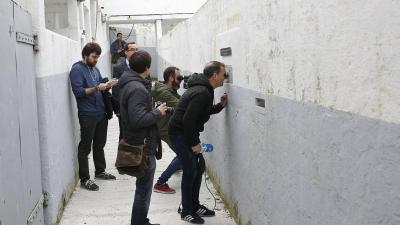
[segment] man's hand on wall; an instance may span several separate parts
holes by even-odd
[[[221,96],[220,100],[223,107],[225,107],[227,104],[228,100],[228,96],[226,92],[225,92],[223,96]]]

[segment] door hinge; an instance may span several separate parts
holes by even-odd
[[[44,192],[43,195],[43,206],[44,208],[48,207],[49,197],[47,192]]]
[[[33,49],[35,53],[39,51],[39,50],[38,35],[33,35],[34,41]]]

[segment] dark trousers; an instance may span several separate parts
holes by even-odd
[[[150,205],[151,198],[153,185],[153,181],[156,167],[156,161],[155,156],[148,156],[148,167],[145,173],[144,177],[136,179],[136,188],[133,206],[132,211],[131,221],[131,225],[146,225],[149,221],[147,217]]]
[[[123,129],[122,124],[122,120],[120,116],[117,116],[119,124],[119,139],[120,141],[123,137],[123,133],[122,131]]]
[[[194,212],[198,209],[200,205],[199,198],[199,194],[202,180],[202,176],[205,170],[205,162],[202,154],[195,155],[192,150],[190,146],[186,145],[183,136],[177,135],[171,135],[170,137],[172,142],[174,146],[173,150],[177,153],[178,158],[182,164],[183,173],[181,186],[182,198],[182,213],[190,213]]]
[[[106,165],[104,153],[104,147],[106,143],[107,135],[108,120],[103,116],[79,116],[80,129],[81,133],[81,139],[78,148],[79,176],[82,182],[87,181],[85,180],[90,179],[89,170],[88,156],[93,148],[93,157],[95,168],[95,174],[101,173],[105,171]]]
[[[177,170],[182,169],[182,165],[180,161],[177,156],[170,162],[170,163],[166,169],[161,175],[158,179],[157,183],[160,184],[167,183],[170,178]],[[166,142],[171,149],[173,149],[174,148],[172,143],[168,135],[166,133],[165,135],[161,135],[161,139]]]

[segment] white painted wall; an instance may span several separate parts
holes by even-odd
[[[217,58],[218,35],[233,29],[239,29],[232,42],[234,62],[235,85],[286,98],[304,102],[310,102],[334,109],[392,122],[400,123],[400,63],[400,15],[397,11],[400,5],[398,1],[336,1],[325,2],[315,1],[268,1],[264,0],[248,1],[240,0],[233,3],[226,0],[209,0],[190,21],[182,23],[160,41],[160,54],[166,62],[175,63],[179,66],[192,71],[200,71],[206,61]]]
[[[221,190],[231,210],[243,224],[266,225],[354,225],[399,224],[400,182],[398,178],[400,154],[400,75],[400,15],[397,11],[400,6],[399,1],[323,1],[261,0],[247,1],[209,0],[192,18],[178,25],[159,42],[160,71],[170,65],[176,65],[186,71],[201,72],[205,63],[211,60],[220,60],[233,67],[233,84],[227,84],[215,91],[217,99],[224,91],[229,93],[229,105],[220,114],[212,116],[201,136],[202,142],[214,144],[214,152],[206,155],[208,169]],[[233,55],[229,57],[219,57],[219,48],[232,47]],[[265,99],[265,108],[256,106],[255,98]]]

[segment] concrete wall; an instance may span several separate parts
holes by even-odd
[[[68,6],[68,30],[54,27],[49,30],[46,26],[46,4],[53,1],[19,1],[32,15],[34,33],[38,35],[39,49],[35,56],[37,100],[41,157],[41,166],[43,191],[47,196],[48,200],[44,210],[45,224],[56,224],[62,214],[65,205],[74,190],[77,180],[77,145],[79,141],[79,124],[77,118],[76,102],[71,90],[68,76],[72,64],[81,60],[81,47],[88,41],[94,40],[101,45],[103,52],[99,60],[98,66],[104,77],[111,77],[111,68],[106,24],[101,22],[101,11],[89,12],[97,7],[96,1],[87,1],[82,5],[73,0],[66,1]],[[85,7],[89,14],[83,17],[79,17],[79,12]],[[82,29],[89,29],[83,36]],[[97,12],[97,30],[95,24]],[[85,17],[90,21],[84,21]]]
[[[202,137],[204,142],[215,144],[215,151],[207,156],[209,170],[232,211],[243,224],[271,225],[304,224],[312,225],[329,224],[357,225],[374,224],[399,224],[400,194],[398,174],[400,170],[400,110],[400,83],[399,68],[400,53],[396,47],[400,45],[400,15],[396,11],[400,3],[388,0],[376,2],[355,1],[347,2],[337,0],[332,2],[308,1],[277,1],[267,0],[246,1],[210,0],[190,19],[180,24],[162,38],[159,44],[160,72],[168,65],[175,65],[187,71],[200,72],[206,62],[217,59],[233,67],[233,82],[217,90],[216,98],[226,90],[230,96],[229,108],[210,120]],[[218,50],[225,47],[232,47],[233,56],[221,57]],[[257,106],[256,97],[265,101],[265,108]]]

